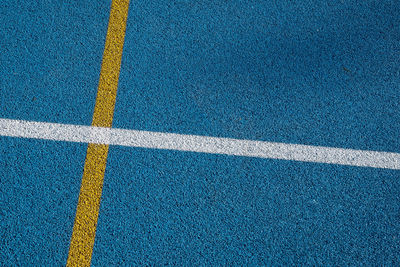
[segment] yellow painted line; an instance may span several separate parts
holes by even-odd
[[[93,119],[92,126],[105,127],[111,127],[112,125],[113,114],[115,103],[122,55],[126,26],[126,22],[128,14],[129,0],[113,0],[110,15],[105,47],[99,82],[97,95]]]
[[[69,251],[67,262],[67,266],[90,266],[96,230],[105,171],[109,145],[101,144],[89,144],[88,146],[77,209]],[[100,75],[94,112],[92,126],[103,127],[111,127],[112,123],[117,91],[126,25],[127,18],[128,14],[129,0],[112,0],[111,9]]]

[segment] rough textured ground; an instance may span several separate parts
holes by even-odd
[[[157,1],[137,0],[130,3],[113,124],[117,128],[163,132],[400,153],[400,7],[396,1]],[[400,171],[396,170],[164,150],[111,146],[109,150],[92,259],[92,266],[133,265],[400,265]],[[111,1],[19,1],[5,0],[0,5],[0,119],[24,120],[82,125],[91,125],[97,93]],[[0,136],[0,265],[66,265],[84,167],[87,144]]]

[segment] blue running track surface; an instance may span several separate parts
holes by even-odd
[[[399,261],[399,240],[400,180],[398,171],[306,163],[165,151],[151,151],[142,149],[120,148],[114,147],[110,152],[97,231],[93,262],[93,266],[128,265],[185,265],[194,266],[239,265],[279,266],[298,265],[396,265]]]
[[[393,1],[309,1],[292,1],[173,1],[133,1],[130,8],[114,122],[115,127],[122,128],[228,137],[373,150],[400,152],[400,29],[400,6]]]
[[[86,145],[82,144],[59,142],[51,142],[39,140],[18,139],[6,137],[0,137],[0,266],[64,266],[68,255],[68,249],[80,187],[80,181],[86,150]]]
[[[59,1],[14,1],[6,0],[1,2],[0,11],[0,73],[1,77],[0,100],[0,117],[3,118],[77,124],[90,124],[92,118],[106,33],[110,3],[106,1]]]
[[[243,139],[400,153],[400,6],[398,1],[313,1],[309,0],[259,1],[186,0],[168,1],[131,0],[129,10],[113,124],[117,128]],[[245,265],[400,266],[400,171],[385,169],[139,148],[110,146],[92,260],[92,266],[163,265],[206,266]],[[26,120],[84,125],[91,125],[107,30],[111,1],[19,1],[5,0],[0,5],[0,119]],[[62,266],[66,264],[80,189],[87,144],[37,140],[0,136],[0,265]]]

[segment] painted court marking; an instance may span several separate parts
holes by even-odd
[[[4,136],[29,138],[97,144],[102,145],[114,145],[155,149],[163,149],[240,156],[299,161],[379,168],[400,170],[400,153],[348,149],[329,147],[282,143],[224,138],[156,132],[76,125],[38,122],[4,119],[0,119],[0,135]]]
[[[67,266],[90,266],[95,238],[98,217],[109,146],[114,145],[155,149],[162,149],[239,156],[334,164],[400,170],[400,153],[384,152],[348,149],[329,147],[248,140],[191,135],[111,128],[116,99],[129,4],[129,0],[112,0],[106,39],[92,123],[91,127],[89,126],[6,119],[0,119],[0,136],[27,138],[84,143],[88,144],[80,191],[67,262]]]
[[[101,144],[97,142],[89,142],[86,156],[80,191],[68,256],[67,262],[67,266],[90,266],[95,238],[98,217],[103,184],[105,170],[109,146],[107,143]],[[93,117],[92,126],[97,127],[111,127],[112,123],[117,91],[120,68],[128,14],[129,0],[112,0],[105,45]]]

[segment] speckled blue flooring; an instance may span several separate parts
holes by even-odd
[[[400,5],[395,1],[212,1],[146,1],[131,1],[127,27],[113,127],[144,130],[394,152],[400,153]],[[400,171],[172,151],[117,147],[112,146],[109,153],[92,262],[92,266],[129,265],[386,265],[400,265]],[[57,1],[6,1],[0,3],[0,118],[90,125],[92,118],[111,1],[80,1],[72,3]],[[0,137],[0,265],[65,265],[76,208],[87,145]]]

